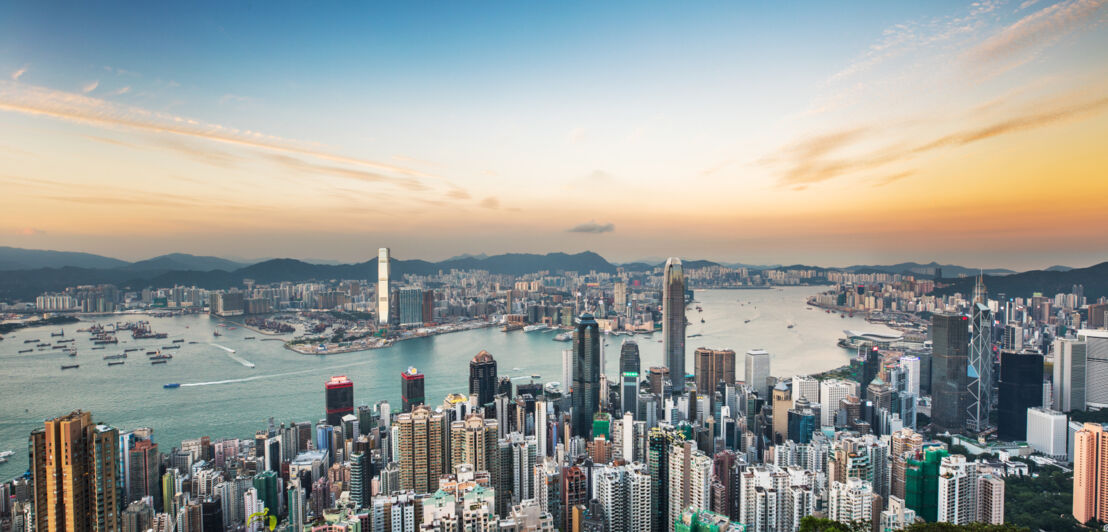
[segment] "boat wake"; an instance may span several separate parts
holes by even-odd
[[[326,373],[332,370],[373,363],[372,359],[352,363],[333,366],[322,368],[315,368],[297,371],[265,375],[258,375],[242,378],[213,381],[190,383],[181,383],[180,387],[191,387],[230,384],[245,382],[263,379],[276,378],[320,372]]]

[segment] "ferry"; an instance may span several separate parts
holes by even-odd
[[[125,364],[125,361],[114,361],[112,362],[108,362],[107,366],[112,366],[121,365]]]
[[[549,326],[544,324],[534,324],[523,327],[523,332],[531,332],[543,330],[549,328]]]
[[[572,341],[572,335],[566,331],[565,333],[561,333],[556,335],[552,338],[555,341],[564,342],[568,342]]]
[[[61,368],[62,370],[79,368],[79,364],[75,364],[71,365],[62,365]]]
[[[151,363],[152,365],[161,364],[165,364],[168,362],[167,361],[163,359],[164,360],[152,360]]]
[[[170,383],[163,385],[163,388],[168,389],[172,389],[179,388],[181,384],[177,383]]]
[[[0,452],[0,458],[7,458],[12,456],[15,454],[13,450],[8,450],[6,451]]]

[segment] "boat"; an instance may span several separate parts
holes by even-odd
[[[37,348],[50,347],[50,344],[46,343],[41,343],[36,345]]]
[[[253,336],[248,336],[243,338],[245,339],[243,340],[252,340],[256,338]]]
[[[8,462],[8,458],[0,458],[0,464],[3,464]]]
[[[535,374],[531,375],[531,377],[532,379],[539,380],[541,379],[541,375]]]
[[[79,368],[79,364],[74,364],[70,365],[62,365],[61,368],[62,370]]]
[[[701,323],[705,323],[705,321],[702,317],[700,321]]]
[[[186,340],[182,339],[176,339],[171,342],[173,343],[182,343]]]
[[[550,327],[544,324],[534,324],[532,325],[528,325],[522,328],[524,332],[532,332],[547,329]]]
[[[0,458],[7,458],[12,456],[15,454],[13,450],[8,450],[6,451],[0,452]]]
[[[102,358],[105,360],[124,359],[128,357],[129,356],[125,353],[121,354],[111,355],[106,355]]]
[[[108,362],[107,366],[112,366],[121,365],[125,364],[125,361],[114,361],[112,362]]]
[[[158,354],[160,355],[153,356],[148,359],[154,361],[159,360],[167,360],[173,358],[172,355],[168,354]]]
[[[24,344],[33,343],[39,342],[39,339],[28,339],[23,342]]]
[[[167,361],[163,359],[164,360],[152,360],[151,363],[152,365],[161,364],[165,364],[168,362]]]
[[[124,350],[125,353],[130,352],[137,351],[141,349],[139,348],[128,348]]]
[[[695,333],[695,334],[688,335],[688,338],[693,338],[702,336],[703,335],[699,333]]]
[[[77,353],[74,349],[73,351],[69,351],[68,350],[67,355],[71,357],[76,357],[77,355]]]
[[[743,322],[746,323],[748,323],[752,320],[748,319],[747,319]]]
[[[213,336],[214,336],[218,337],[222,335],[217,331],[213,331]]]
[[[32,349],[27,349],[18,351],[19,354],[30,352],[32,352],[34,351],[33,347]]]
[[[101,350],[105,349],[105,346],[101,345],[102,346],[95,346],[90,349],[97,350]]]
[[[64,330],[60,330],[59,332],[54,333],[50,333],[50,336],[53,337],[59,337],[64,336]]]
[[[179,349],[180,347],[180,345],[173,345],[169,346],[163,346],[162,349]]]
[[[168,383],[164,385],[163,384],[163,388],[168,389],[172,389],[179,388],[181,384],[177,383]]]
[[[561,333],[556,335],[552,338],[555,341],[564,342],[568,342],[572,341],[572,335],[566,331],[565,333]]]
[[[789,324],[788,323],[787,328],[790,329],[794,328],[794,324]]]
[[[148,351],[147,350],[146,355],[156,355],[160,352],[156,351]]]

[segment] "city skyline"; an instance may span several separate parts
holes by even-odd
[[[1020,269],[1101,263],[1106,241],[1095,211],[1060,206],[1108,192],[1100,171],[1108,160],[1097,140],[1107,131],[1105,2],[1098,0],[724,8],[720,6],[440,6],[433,10],[401,5],[338,7],[328,10],[213,5],[197,11],[173,5],[120,7],[11,5],[0,8],[1,183],[0,245],[93,252],[136,260],[172,251],[236,257],[299,256],[364,262],[372,255],[350,241],[390,243],[396,256],[440,259],[464,253],[594,251],[618,261],[673,255],[750,263],[860,264],[913,260]],[[1057,213],[1065,212],[1066,231],[1058,231]]]

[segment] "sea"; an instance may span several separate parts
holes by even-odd
[[[346,375],[353,381],[355,405],[388,400],[395,410],[400,404],[400,373],[413,366],[424,374],[427,403],[437,406],[448,393],[468,393],[468,361],[481,350],[488,350],[498,363],[498,373],[520,383],[562,381],[562,353],[571,343],[553,341],[555,331],[505,332],[493,327],[401,341],[383,349],[323,356],[296,354],[273,337],[202,314],[160,318],[130,315],[86,317],[87,322],[19,330],[6,336],[0,344],[0,449],[16,452],[0,468],[0,479],[16,478],[27,470],[27,435],[45,420],[79,409],[92,412],[94,421],[125,430],[148,426],[154,429],[154,439],[165,452],[186,439],[208,436],[214,441],[226,437],[250,438],[269,422],[316,421],[324,417],[324,384],[332,375]],[[693,372],[693,351],[698,347],[736,350],[736,378],[743,379],[742,354],[751,349],[765,349],[771,354],[771,375],[782,377],[826,371],[848,364],[852,353],[835,345],[845,329],[891,333],[889,328],[807,306],[807,298],[827,288],[808,286],[752,290],[697,290],[687,309],[686,372]],[[166,339],[133,340],[125,331],[118,335],[120,343],[95,351],[88,334],[76,332],[96,322],[103,324],[147,319],[155,332],[169,333]],[[644,335],[604,337],[605,374],[617,375],[620,343],[630,337],[639,344],[643,369],[662,364],[661,332]],[[55,350],[17,353],[38,343],[55,343],[49,334],[61,330],[76,341],[77,358]],[[172,345],[181,345],[166,364],[150,365],[144,352]],[[135,347],[123,365],[108,366],[103,357]],[[181,383],[179,389],[162,388],[166,383]],[[60,370],[66,364],[79,364],[80,368]],[[42,341],[23,344],[28,338]]]

